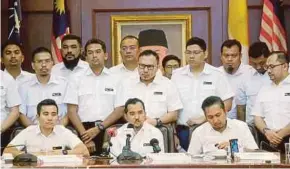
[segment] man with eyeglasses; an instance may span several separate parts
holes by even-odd
[[[236,98],[237,110],[237,118],[240,120],[247,122],[247,123],[252,125],[254,123],[254,119],[251,115],[251,111],[254,105],[256,97],[258,93],[262,86],[270,83],[271,82],[269,77],[264,68],[265,64],[270,52],[265,42],[255,42],[250,46],[249,51],[249,63],[254,69],[253,68],[249,77],[241,81],[237,88]]]
[[[176,88],[172,82],[167,78],[158,73],[159,57],[157,53],[151,50],[146,50],[141,52],[138,59],[138,75],[129,78],[122,81],[119,86],[116,97],[115,104],[116,109],[121,107],[124,111],[124,106],[126,101],[131,98],[139,98],[144,102],[146,109],[147,114],[146,121],[147,122],[154,126],[160,127],[164,124],[169,124],[176,121],[178,117],[178,113],[181,108],[182,110],[182,104],[180,99]],[[121,115],[125,114],[123,110]]]
[[[139,51],[139,45],[138,38],[132,35],[127,35],[129,36],[125,36],[121,41],[120,48],[120,54],[122,58],[122,63],[113,67],[110,68],[110,70],[113,74],[118,75],[120,79],[125,78],[129,76],[136,75],[138,72],[137,68],[138,64],[137,63]]]
[[[242,54],[241,53],[242,48],[241,44],[238,40],[234,39],[232,39],[224,41],[221,47],[221,60],[222,64],[219,68],[224,74],[227,78],[235,95],[232,106],[232,108],[227,114],[229,118],[233,119],[237,119],[237,111],[235,97],[236,99],[236,91],[239,84],[247,78],[247,76],[250,76],[250,72],[251,72],[253,68],[251,66],[241,63]]]
[[[36,107],[39,102],[45,99],[51,99],[55,100],[58,105],[59,109],[59,114],[58,114],[60,121],[59,123],[65,125],[68,123],[68,119],[66,115],[67,111],[67,105],[63,102],[65,91],[67,86],[67,82],[65,78],[51,74],[51,71],[53,64],[52,56],[50,50],[44,47],[39,47],[33,51],[32,56],[32,67],[35,71],[35,75],[28,81],[19,86],[19,91],[22,101],[20,108],[20,121],[24,127],[38,123]]]
[[[231,89],[230,85],[226,78],[220,70],[206,63],[207,53],[206,48],[206,44],[204,40],[198,37],[193,37],[187,41],[185,53],[188,65],[185,66],[174,71],[171,79],[176,85],[180,95],[183,105],[183,109],[180,113],[177,123],[176,131],[180,142],[181,147],[187,150],[189,145],[190,135],[190,128],[195,127],[203,123],[206,119],[201,107],[203,100],[209,96],[217,96],[221,97],[225,105],[225,110],[230,110],[232,102],[232,98],[234,94]]]
[[[290,130],[290,77],[288,72],[289,66],[289,58],[285,52],[279,51],[273,51],[269,56],[267,60],[265,68],[272,82],[270,85],[263,86],[260,90],[257,97],[252,113],[254,116],[254,122],[259,131],[258,133],[260,141],[264,141],[275,147],[279,149],[283,152],[285,151],[284,143],[289,142]]]
[[[169,79],[171,79],[172,74],[173,70],[174,70],[180,67],[181,65],[181,61],[177,56],[173,55],[167,55],[167,57],[166,55],[162,61],[162,65],[164,70],[164,76],[168,78]]]

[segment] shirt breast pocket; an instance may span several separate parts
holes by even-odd
[[[189,86],[182,86],[178,88],[178,90],[180,94],[181,100],[186,101],[191,100],[192,99],[192,95],[191,90]]]
[[[155,118],[160,117],[165,113],[167,113],[167,111],[166,96],[164,95],[153,95],[151,99],[152,108],[151,112],[155,114],[153,115],[151,115]]]
[[[216,90],[215,86],[209,85],[203,85],[201,92],[201,96],[203,100],[208,97],[211,96],[215,96],[216,94],[215,90]]]
[[[94,93],[93,92],[91,88],[82,88],[79,92],[79,107],[93,104]]]
[[[279,112],[284,113],[288,113],[289,115],[290,111],[290,94],[288,97],[288,95],[286,96],[282,96],[279,101],[280,103],[279,107],[281,111]]]

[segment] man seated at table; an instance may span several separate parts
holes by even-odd
[[[116,133],[116,136],[111,138],[112,147],[111,152],[115,155],[117,156],[122,153],[122,149],[126,144],[127,133],[132,135],[130,140],[131,142],[131,150],[138,153],[142,156],[144,156],[148,153],[149,153],[153,152],[153,148],[150,146],[144,146],[144,143],[150,143],[150,141],[154,138],[155,138],[159,141],[159,145],[161,149],[161,152],[164,152],[164,143],[163,136],[160,130],[157,128],[146,122],[145,123],[146,119],[145,107],[143,101],[137,98],[132,98],[127,100],[124,111],[125,111],[124,117],[128,122],[118,129]],[[127,128],[129,124],[133,124],[133,133],[128,133],[128,128]]]
[[[63,126],[61,125],[56,125],[59,118],[58,113],[58,107],[55,101],[51,99],[46,99],[37,104],[37,117],[40,125],[32,125],[28,127],[19,133],[9,144],[5,149],[3,153],[11,153],[14,157],[24,152],[20,150],[24,148],[22,146],[16,147],[11,146],[18,145],[26,145],[27,152],[36,155],[61,155],[74,154],[78,155],[89,156],[88,150],[86,147],[77,136]]]
[[[229,139],[238,139],[239,147],[247,149],[259,149],[246,123],[242,121],[227,118],[223,101],[218,97],[214,96],[210,96],[205,99],[202,104],[202,108],[204,112],[207,122],[202,125],[195,130],[192,134],[191,141],[189,146],[188,153],[193,154],[201,154],[211,152],[215,152],[219,149],[226,149],[229,145]]]

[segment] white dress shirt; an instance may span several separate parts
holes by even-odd
[[[207,122],[202,125],[194,130],[192,134],[192,136],[188,150],[188,153],[193,154],[201,154],[218,150],[218,148],[214,145],[223,142],[229,141],[231,139],[238,139],[238,141],[239,147],[243,148],[252,149],[258,149],[258,147],[246,123],[242,121],[234,119],[227,119],[227,125],[224,131],[221,133],[213,129],[210,123]]]
[[[267,73],[262,74],[258,73],[255,69],[252,69],[251,76],[241,82],[238,86],[236,93],[236,98],[235,100],[237,105],[246,105],[246,122],[249,123],[253,123],[254,121],[254,119],[252,115],[251,114],[252,108],[253,108],[259,91],[263,85],[268,85],[272,82],[271,81]]]
[[[19,87],[19,91],[22,101],[22,103],[20,107],[20,112],[25,115],[35,124],[39,123],[38,122],[36,117],[37,113],[37,106],[40,101],[47,99],[54,99],[58,106],[58,114],[60,118],[64,117],[66,115],[67,111],[67,107],[65,103],[63,101],[67,85],[67,80],[64,78],[60,76],[56,76],[51,74],[51,76],[47,84],[41,84],[38,80],[36,75],[28,81],[24,83]]]
[[[147,153],[151,153],[154,151],[153,150],[152,146],[144,146],[144,143],[150,143],[150,139],[156,138],[159,142],[159,147],[161,148],[161,152],[164,152],[164,142],[163,135],[159,129],[145,122],[144,122],[142,127],[136,134],[131,137],[131,150],[137,153],[138,153],[142,156],[146,156]],[[117,133],[115,137],[111,137],[111,141],[112,145],[111,151],[113,154],[117,156],[121,154],[123,148],[126,144],[127,133],[126,131],[128,124],[128,122],[121,127],[117,130]]]
[[[122,63],[120,64],[119,64],[115,66],[114,66],[109,69],[112,74],[119,76],[122,78],[124,78],[136,75],[138,74],[138,68],[136,67],[133,71],[126,68],[124,64]]]
[[[30,80],[30,79],[35,75],[31,73],[26,71],[21,70],[21,73],[16,77],[15,81],[16,81],[18,86],[19,86],[23,83]],[[5,69],[4,72],[6,73],[14,79],[10,73]]]
[[[226,78],[221,71],[214,67],[206,63],[203,70],[198,77],[194,77],[190,70],[189,65],[185,66],[174,71],[171,79],[176,85],[180,95],[183,105],[183,109],[180,113],[178,121],[178,124],[187,125],[187,121],[191,118],[199,118],[205,115],[201,107],[202,103],[207,97],[212,96],[219,96],[222,100],[226,100],[234,96],[234,94],[231,89],[230,85]]]
[[[85,70],[89,68],[89,64],[86,62],[80,59],[76,67],[72,70],[66,68],[63,62],[58,63],[52,67],[51,73],[56,75],[57,76],[61,76],[65,78],[69,78],[74,74],[76,74],[84,72]]]
[[[230,84],[232,89],[235,94],[232,104],[232,108],[228,113],[228,117],[232,119],[237,119],[237,115],[236,100],[235,102],[237,91],[238,85],[247,79],[251,74],[253,68],[251,66],[241,63],[238,69],[234,74],[230,74],[226,72],[223,66],[219,67],[219,68],[224,74],[227,78]]]
[[[147,86],[142,82],[140,80],[140,76],[133,76],[129,78],[123,80],[119,85],[118,89],[115,103],[115,107],[124,106],[126,101],[131,98],[139,98],[144,102],[147,115],[152,118],[159,118],[164,115],[168,112],[182,109],[182,104],[180,99],[176,88],[172,82],[168,78],[164,77],[160,74],[156,74],[156,75],[152,83]]]
[[[252,111],[252,115],[257,116],[264,118],[264,120],[268,128],[275,130],[279,130],[279,129],[283,128],[290,123],[290,75],[288,75],[286,79],[285,79],[278,85],[272,82],[270,85],[263,86],[259,92],[256,101],[255,105]]]
[[[39,125],[31,125],[26,128],[19,133],[9,144],[14,145],[22,145],[26,145],[28,153],[39,152],[41,152],[52,151],[54,147],[62,147],[63,150],[66,147],[72,149],[79,144],[82,143],[80,139],[68,129],[61,125],[58,125],[54,126],[52,133],[50,135],[46,136],[42,134]],[[17,149],[20,150],[24,148],[22,146],[18,146]]]
[[[5,73],[1,70],[0,71],[1,81],[0,85],[1,95],[1,105],[0,103],[1,109],[1,123],[7,118],[10,112],[10,110],[9,108],[20,105],[21,103],[21,99],[19,95],[17,85],[14,79],[10,76]]]
[[[73,76],[70,80],[65,97],[64,102],[70,104],[78,105],[78,114],[82,122],[92,122],[98,120],[103,120],[114,111],[114,103],[116,92],[116,88],[117,78],[113,75],[110,72],[107,68],[104,68],[102,73],[97,77],[89,67],[80,77],[79,75]]]

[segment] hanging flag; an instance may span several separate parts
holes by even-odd
[[[259,39],[267,44],[268,48],[272,51],[278,51],[276,50],[287,52],[286,33],[284,18],[284,11],[282,5],[281,7],[282,2],[279,0],[264,0],[263,10],[262,17],[260,33],[260,35]]]
[[[242,46],[242,62],[246,64],[248,64],[248,51],[249,43],[248,24],[248,17],[247,4],[247,0],[229,0],[228,9],[228,35],[229,39],[234,39],[239,40]]]
[[[20,36],[20,30],[22,18],[21,9],[20,0],[9,0],[8,9],[8,34],[8,40],[12,40],[16,42],[21,43]]]
[[[61,45],[61,40],[63,37],[65,35],[70,33],[69,23],[67,11],[66,1],[64,0],[54,0],[53,3],[53,21],[52,28],[51,45],[51,49],[53,57],[55,63],[61,62],[62,60],[61,51],[60,53]]]

